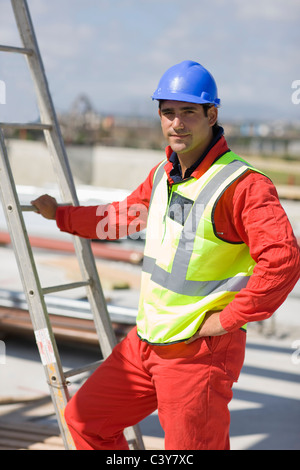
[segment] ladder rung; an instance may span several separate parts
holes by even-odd
[[[101,360],[96,362],[95,362],[82,367],[77,368],[64,372],[64,377],[67,378],[80,374],[87,371],[94,370],[100,365],[102,364],[103,360]]]
[[[43,288],[42,291],[44,295],[56,292],[72,289],[78,288],[90,285],[90,281],[79,281],[81,282],[77,282],[66,284],[60,285]]]
[[[53,125],[49,124],[37,123],[16,123],[0,122],[0,126],[4,129],[15,129],[19,130],[23,129],[30,130],[40,130],[38,131],[45,130],[51,130]]]
[[[7,52],[19,53],[27,55],[31,55],[33,54],[33,50],[32,49],[16,47],[14,46],[0,45],[0,51]]]
[[[37,212],[37,208],[34,206],[33,205],[29,205],[21,204],[20,207],[23,212]],[[67,203],[58,204],[58,207],[69,206],[73,205],[72,203],[66,202]]]
[[[24,212],[37,212],[36,206],[35,208],[33,205],[20,205],[21,210]]]

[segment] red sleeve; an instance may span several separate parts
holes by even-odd
[[[226,232],[228,240],[235,242],[242,241],[249,246],[250,254],[257,264],[246,288],[242,289],[228,306],[221,312],[220,319],[223,328],[231,332],[249,322],[267,319],[279,308],[295,285],[300,276],[300,250],[287,216],[281,205],[275,188],[269,179],[262,175],[252,172],[230,188],[229,193],[225,192],[219,202],[215,212],[216,230],[220,232]]]
[[[104,205],[84,207],[86,206],[75,207],[71,206],[61,206],[57,209],[56,216],[56,223],[60,230],[66,232],[85,238],[91,239],[114,240],[121,238],[144,229],[146,226],[148,211],[152,188],[154,173],[157,167],[153,168],[144,182],[123,201]]]

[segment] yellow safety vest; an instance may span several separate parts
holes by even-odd
[[[207,311],[221,311],[233,300],[237,292],[246,286],[255,265],[246,244],[226,242],[217,236],[213,220],[215,205],[223,193],[236,179],[249,170],[257,171],[241,158],[229,151],[218,159],[199,179],[192,177],[169,187],[166,173],[164,169],[165,161],[161,163],[154,174],[153,185],[147,223],[147,232],[142,273],[140,302],[137,318],[137,331],[140,338],[152,344],[169,344],[190,338],[199,328]]]

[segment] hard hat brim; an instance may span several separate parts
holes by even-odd
[[[165,91],[163,93],[159,93],[157,90],[152,96],[152,100],[163,100],[180,101],[198,104],[211,104],[215,106],[215,107],[219,107],[221,103],[219,99],[211,100],[201,96],[197,97],[198,96],[182,93],[177,93]]]

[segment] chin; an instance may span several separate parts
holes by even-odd
[[[184,152],[188,151],[188,147],[185,145],[181,143],[170,143],[170,145],[173,151],[177,153],[186,153]]]

